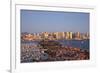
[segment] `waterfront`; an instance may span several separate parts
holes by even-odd
[[[85,40],[55,40],[59,42],[64,46],[66,46],[78,48],[82,49],[89,50],[89,39]],[[21,44],[32,45],[38,45],[38,42],[40,41],[22,41]]]
[[[57,40],[55,41],[47,41],[41,42],[43,43],[41,44],[45,46],[40,46],[41,45],[40,42],[42,41],[27,41],[21,42],[21,61],[22,63],[31,62],[35,62],[50,61],[57,61],[72,60],[88,60],[89,58],[89,40]],[[61,45],[58,45],[53,44],[53,42],[55,42],[57,44],[57,43]],[[48,42],[49,44],[49,45],[47,44]]]
[[[60,40],[60,43],[62,43],[62,45],[67,46],[78,48],[82,49],[89,50],[89,40]]]

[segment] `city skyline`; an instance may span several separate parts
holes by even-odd
[[[75,12],[61,12],[51,11],[47,11],[31,10],[21,10],[21,32],[35,33],[42,32],[77,32],[84,33],[88,32],[89,34],[89,13]]]

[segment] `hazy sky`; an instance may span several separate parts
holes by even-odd
[[[64,31],[64,32],[68,31],[77,32],[84,32],[82,33],[87,32],[89,32],[89,13],[71,12],[60,12],[46,11],[30,10],[21,10],[21,32],[27,32],[31,33],[38,32],[60,32]]]

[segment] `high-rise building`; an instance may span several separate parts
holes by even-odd
[[[70,36],[69,34],[69,39],[72,39],[72,34],[74,33],[70,32],[69,31]]]
[[[78,39],[80,39],[81,35],[80,36],[80,32],[77,32],[76,37]]]
[[[59,32],[59,36],[58,34],[59,38],[60,39],[64,39],[65,35],[65,33],[63,32]]]
[[[65,39],[69,39],[69,32],[65,32]]]
[[[66,32],[66,34],[65,38],[68,39],[72,39],[73,37],[73,33],[71,32]]]
[[[62,32],[62,37],[64,40],[65,36],[65,32]]]

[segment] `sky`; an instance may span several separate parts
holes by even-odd
[[[48,11],[32,10],[21,10],[20,15],[21,13],[21,32],[35,33],[42,32],[79,32],[84,33],[89,32],[89,13],[77,12],[62,12],[52,11]]]

